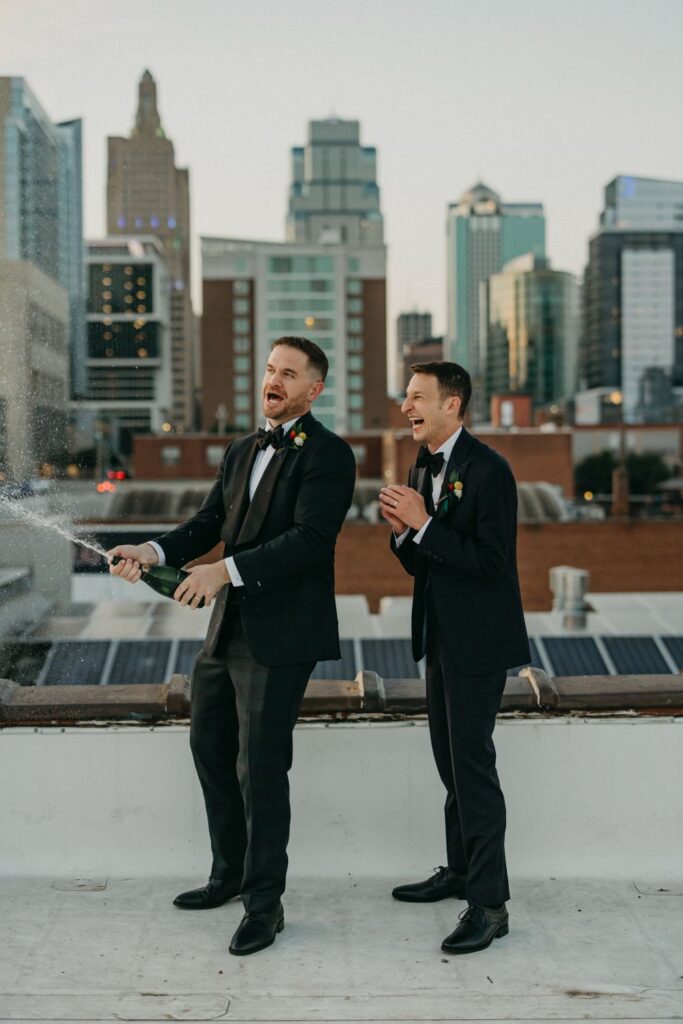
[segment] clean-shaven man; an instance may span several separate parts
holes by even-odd
[[[190,744],[205,800],[213,860],[208,884],[175,897],[177,907],[190,910],[215,908],[240,894],[246,912],[230,943],[231,954],[246,955],[269,946],[285,925],[281,897],[285,887],[290,817],[288,774],[292,760],[292,734],[308,680],[317,661],[340,658],[334,579],[335,541],[351,503],[355,480],[355,461],[350,447],[313,417],[310,409],[323,390],[329,363],[322,349],[306,338],[283,337],[273,344],[261,387],[265,428],[229,443],[212,489],[195,517],[148,545],[115,547],[110,553],[125,558],[109,571],[133,583],[140,579],[140,565],[165,562],[179,568],[208,552],[222,540],[226,558],[194,567],[173,596],[181,604],[195,609],[201,599],[214,606],[206,639],[192,675]]]
[[[508,669],[531,661],[516,567],[517,498],[515,480],[506,460],[468,433],[462,424],[472,390],[468,372],[450,361],[414,364],[402,410],[410,420],[414,439],[422,444],[416,463],[409,471],[409,485],[382,488],[379,508],[393,529],[391,548],[414,579],[411,641],[416,662],[426,655],[426,689],[430,737],[438,772],[447,792],[445,807],[447,864],[427,880],[394,888],[395,899],[412,902],[431,902],[451,896],[467,900],[468,906],[441,948],[448,953],[467,953],[486,948],[493,939],[507,934],[509,893],[504,848],[506,812],[495,764],[495,751],[492,736]]]

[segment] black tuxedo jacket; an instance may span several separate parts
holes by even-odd
[[[251,502],[249,498],[249,480],[258,449],[256,432],[231,442],[226,450],[214,486],[194,518],[157,539],[169,564],[178,568],[208,552],[222,540],[225,544],[225,556],[233,556],[245,586],[230,588],[239,602],[246,638],[255,661],[268,666],[337,659],[340,655],[334,580],[334,552],[336,539],[351,503],[355,481],[355,460],[348,444],[328,430],[309,413],[302,418],[302,429],[308,436],[300,449],[290,443],[271,457]],[[204,648],[207,654],[214,653],[229,592],[225,586],[216,597]]]
[[[414,578],[412,618],[412,648],[417,662],[425,655],[425,620],[427,587],[438,621],[440,640],[465,675],[484,675],[529,663],[531,658],[522,608],[516,561],[517,497],[514,477],[506,460],[463,429],[455,444],[446,469],[444,489],[455,470],[463,486],[461,499],[449,498],[445,514],[442,505],[417,545],[412,541],[416,531],[412,530],[398,547],[392,534],[391,547],[405,568]],[[432,488],[428,469],[417,470],[412,466],[409,475],[409,485],[425,495]]]

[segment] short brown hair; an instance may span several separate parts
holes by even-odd
[[[458,364],[445,361],[432,361],[434,362],[417,363],[410,366],[410,370],[414,373],[420,373],[436,377],[438,383],[440,395],[443,401],[454,394],[461,398],[460,417],[463,418],[471,397],[472,391],[471,379],[468,371]]]
[[[305,353],[308,359],[309,366],[317,372],[324,383],[329,369],[329,365],[327,357],[323,350],[315,343],[307,338],[294,336],[283,336],[274,341],[271,346],[271,352],[275,347],[283,345],[296,349]]]

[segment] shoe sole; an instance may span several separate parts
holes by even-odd
[[[414,903],[426,903],[437,902],[445,899],[452,898],[460,900],[466,900],[465,892],[456,892],[443,895],[430,896],[426,897],[422,896],[404,895],[392,892],[392,897],[398,901]]]
[[[239,896],[239,892],[234,895],[227,898],[219,902],[213,902],[209,904],[199,905],[193,905],[180,903],[176,901],[176,899],[173,900],[173,905],[179,909],[195,911],[200,910],[215,909],[235,899]]]
[[[480,945],[468,948],[452,948],[442,944],[441,950],[452,955],[461,955],[480,951],[488,948],[494,939],[500,938],[506,936],[509,932],[509,924],[504,924],[494,933],[489,941]]]
[[[263,943],[248,950],[235,950],[231,945],[229,948],[229,954],[236,956],[245,956],[262,950],[269,947],[274,943],[276,935],[282,932],[285,926],[283,919],[277,925],[275,933],[271,939]]]

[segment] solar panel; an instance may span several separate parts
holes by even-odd
[[[531,654],[531,663],[526,663],[539,668],[544,668],[543,662],[540,655],[537,645],[533,638],[529,638],[529,642]],[[524,664],[513,668],[507,668],[508,675],[518,675],[521,668],[526,667]]]
[[[186,639],[179,642],[174,666],[172,668],[172,674],[179,674],[191,676],[195,660],[198,653],[202,646],[202,641],[198,640]]]
[[[357,673],[353,641],[347,639],[340,642],[342,658],[338,660],[318,662],[313,671],[311,678],[315,680],[327,680],[332,679],[353,680]]]
[[[607,636],[602,638],[618,674],[669,674],[670,670],[652,638],[645,636],[628,637],[618,636]]]
[[[163,683],[167,681],[167,667],[171,641],[167,640],[156,640],[134,641],[120,641],[108,680],[111,685],[132,684]]]
[[[42,684],[47,686],[60,685],[99,685],[102,681],[103,669],[111,643],[110,641],[58,641],[53,646],[53,651]]]
[[[361,640],[363,667],[367,670],[375,671],[383,678],[406,679],[414,679],[418,677],[418,668],[412,656],[411,649],[411,641],[407,639],[396,639],[375,638]]]
[[[564,637],[543,637],[544,646],[552,664],[553,674],[560,676],[600,675],[610,673],[599,650],[592,637],[568,636]]]
[[[679,671],[683,670],[683,636],[663,636],[662,640],[675,663]]]

